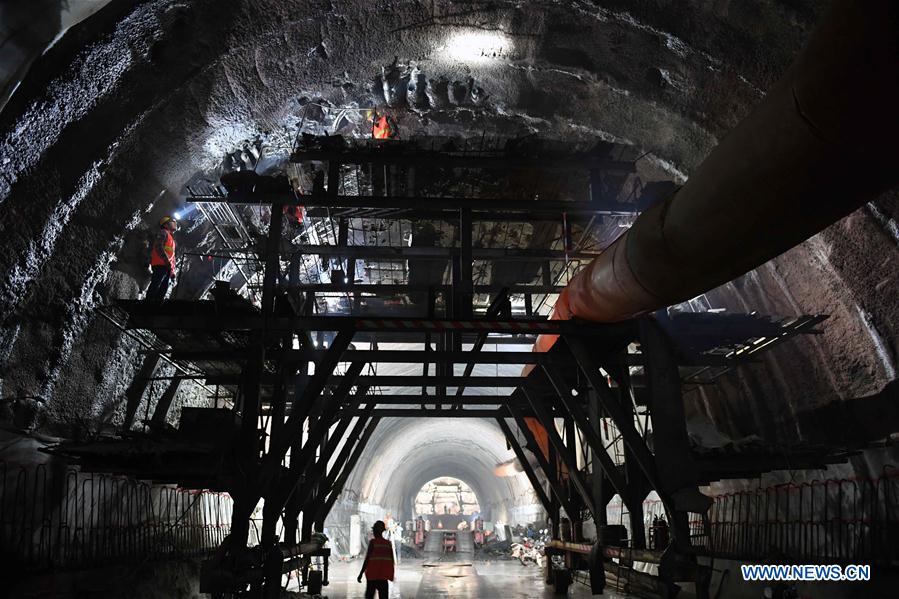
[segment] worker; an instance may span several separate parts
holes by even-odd
[[[403,528],[397,519],[389,532],[389,539],[392,545],[395,564],[401,563],[402,538],[403,534]]]
[[[388,581],[394,581],[394,566],[393,553],[390,541],[386,540],[383,536],[386,526],[384,522],[379,520],[375,522],[372,528],[373,537],[368,546],[368,550],[360,572],[357,578],[357,582],[361,583],[363,574],[365,574],[367,581],[365,593],[365,599],[373,599],[377,590],[379,599],[388,599],[389,591]]]
[[[160,221],[160,228],[152,242],[150,258],[151,281],[146,294],[146,299],[152,301],[160,301],[164,300],[171,281],[175,275],[175,241],[172,233],[178,229],[178,222],[171,216],[165,216]]]
[[[296,250],[295,244],[305,230],[304,223],[304,207],[297,205],[285,205],[282,209],[284,216],[282,221],[281,256],[288,258],[288,268],[285,276],[279,272],[280,283],[289,288],[297,288],[300,283],[300,272],[302,264],[303,254]]]
[[[395,130],[391,123],[389,118],[385,115],[380,116],[375,114],[372,120],[372,139],[392,139],[395,135]]]

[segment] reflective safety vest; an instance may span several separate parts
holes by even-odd
[[[390,542],[382,538],[373,538],[370,543],[365,572],[367,580],[394,580],[394,564],[392,547]]]
[[[175,241],[171,231],[164,229],[166,235],[166,239],[163,247],[165,256],[159,255],[154,242],[151,253],[151,266],[162,266],[169,265],[171,274],[175,274]]]
[[[372,137],[375,139],[389,139],[393,137],[393,132],[387,116],[383,116],[376,119],[373,123]]]
[[[282,210],[283,214],[287,216],[293,216],[298,223],[302,223],[304,220],[304,206],[298,205],[289,206],[285,205]]]

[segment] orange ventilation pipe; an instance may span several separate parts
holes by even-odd
[[[575,317],[596,322],[616,322],[684,301],[734,279],[809,238],[899,182],[899,25],[899,3],[883,0],[861,1],[839,0],[832,5],[808,43],[781,80],[768,93],[761,104],[718,144],[678,193],[641,214],[630,229],[572,279],[560,295],[551,319],[568,319]],[[546,335],[538,339],[534,351],[548,351],[557,337]]]

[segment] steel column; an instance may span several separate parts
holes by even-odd
[[[713,501],[700,492],[697,486],[700,477],[697,465],[694,461],[686,428],[686,418],[681,390],[681,379],[671,345],[658,323],[651,318],[640,318],[639,323],[642,352],[646,355],[645,369],[649,384],[649,400],[656,461],[660,478],[671,496],[675,511],[669,514],[676,532],[673,539],[681,545],[682,550],[689,546],[688,510],[706,516]]]
[[[487,309],[485,317],[489,319],[499,316],[502,314],[507,317],[511,317],[511,305],[509,302],[508,291],[504,288],[492,301]],[[487,338],[487,334],[482,332],[478,336],[470,352],[453,352],[459,354],[468,355],[480,353]],[[473,361],[467,361],[462,377],[467,377],[471,376],[475,362]],[[459,386],[456,391],[456,396],[462,396],[465,388],[464,386]]]
[[[529,462],[526,457],[522,448],[506,422],[504,418],[498,417],[496,420],[499,425],[522,468],[531,483],[535,493],[548,514],[552,508],[551,502]]]
[[[564,489],[561,485],[554,462],[550,462],[547,456],[543,454],[532,432],[525,421],[522,412],[510,404],[507,408],[508,413],[512,416],[525,439],[526,445],[537,460],[546,477],[554,495],[565,510],[570,516],[574,509]],[[553,525],[559,525],[556,519]]]
[[[152,416],[150,424],[151,428],[156,428],[161,427],[165,424],[168,413],[172,403],[180,387],[182,380],[176,377],[172,379],[165,391],[160,397],[157,403]]]
[[[626,501],[629,497],[629,490],[620,470],[615,464],[606,450],[604,444],[598,434],[598,427],[592,426],[577,399],[572,396],[567,384],[555,368],[544,364],[543,369],[551,383],[563,405],[578,426],[603,471],[617,493]],[[600,498],[595,498],[598,502]]]
[[[284,426],[285,434],[272,445],[262,464],[257,481],[256,489],[265,489],[273,481],[282,461],[291,445],[291,439],[295,436],[301,434],[303,421],[306,415],[292,411]],[[342,331],[334,339],[331,346],[321,361],[316,363],[315,372],[307,384],[302,397],[294,401],[305,401],[307,405],[315,402],[324,388],[333,369],[350,343],[351,334]]]
[[[660,485],[654,457],[646,446],[644,439],[640,436],[635,427],[633,414],[630,410],[626,411],[602,379],[589,351],[583,343],[578,339],[565,336],[563,338],[569,347],[580,369],[584,374],[590,384],[596,391],[606,413],[611,417],[622,436],[626,445],[633,453],[634,457],[647,479],[664,500],[668,499],[664,496],[665,489]]]
[[[353,440],[359,438],[371,416],[373,411],[373,406],[369,405],[364,409],[359,411],[354,427],[346,437],[342,436],[354,416],[348,415],[341,418],[342,431],[338,436],[337,431],[329,440],[329,444],[319,460],[321,467],[327,471],[322,474],[323,478],[318,487],[314,504],[324,502],[343,466],[346,462],[353,447]],[[306,505],[313,494],[313,486],[305,486],[299,493],[298,500],[301,505]],[[339,445],[341,449],[335,459],[332,467],[328,469],[328,463]]]
[[[522,386],[521,391],[527,399],[536,418],[546,430],[551,444],[562,459],[568,470],[569,478],[586,505],[593,506],[594,502],[589,490],[582,479],[575,459],[556,430],[553,417],[548,414],[539,400],[532,397],[530,392]],[[579,514],[568,514],[571,519],[577,518]]]
[[[144,356],[141,366],[136,376],[134,377],[125,394],[126,398],[126,408],[123,426],[124,431],[130,430],[143,395],[159,363],[160,355],[158,352],[150,352]]]
[[[329,513],[341,492],[349,476],[359,459],[370,437],[379,422],[379,418],[375,417],[371,419],[362,436],[357,443],[352,454],[345,464],[339,476],[336,480],[326,502],[320,506],[316,511],[313,519],[325,519]]]
[[[353,362],[348,369],[346,375],[341,384],[335,391],[333,397],[322,397],[321,402],[321,408],[320,415],[315,423],[308,432],[307,441],[303,446],[299,454],[291,457],[290,471],[297,477],[288,481],[283,488],[282,497],[286,497],[298,482],[301,475],[306,471],[313,460],[315,451],[319,442],[324,438],[332,425],[334,416],[338,413],[339,404],[356,383],[359,374],[364,366],[362,362]]]
[[[263,282],[262,311],[265,316],[272,314],[274,310],[274,292],[280,269],[280,244],[282,233],[283,214],[282,203],[275,203],[271,205],[269,230],[267,238],[265,266]]]

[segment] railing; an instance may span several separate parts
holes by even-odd
[[[717,497],[710,513],[712,548],[716,554],[763,558],[782,556],[812,561],[896,564],[899,558],[899,472],[891,468],[878,478],[832,479],[798,483],[789,483],[756,490],[725,494]]]
[[[47,463],[32,467],[10,466],[0,460],[0,550],[5,558],[18,567],[34,571],[64,567],[83,567],[201,556],[216,548],[229,532],[232,502],[227,494],[179,489],[169,486],[155,485],[125,477],[102,474],[84,474],[72,469],[55,468]]]
[[[887,467],[879,478],[854,478],[819,480],[800,483],[790,483],[714,496],[707,530],[699,515],[691,514],[690,529],[694,545],[707,550],[717,556],[739,559],[763,559],[803,560],[810,562],[861,563],[892,565],[899,564],[899,469]],[[664,515],[664,508],[658,500],[648,500],[643,503],[647,541],[650,545],[651,524],[655,516]],[[625,507],[615,499],[607,506],[608,523],[622,523],[630,529]]]

